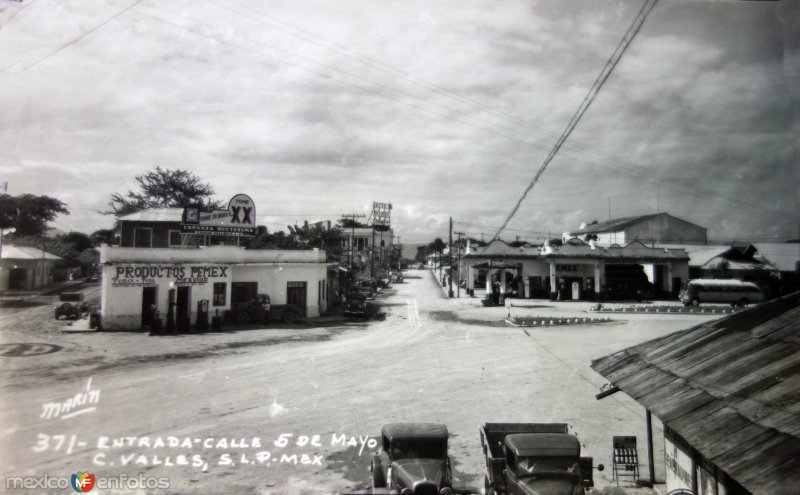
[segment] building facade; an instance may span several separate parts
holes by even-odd
[[[598,399],[621,390],[644,407],[648,432],[650,483],[665,483],[667,492],[689,490],[696,495],[795,495],[800,485],[800,402],[797,392],[800,372],[800,293],[794,293],[718,320],[702,324],[593,360],[592,368],[610,382],[609,392],[598,394]],[[663,423],[665,453],[665,480],[655,480],[653,461],[651,417]]]
[[[37,248],[8,245],[2,245],[2,259],[0,259],[0,291],[15,290],[34,290],[50,284],[54,281],[55,264],[62,258]]]
[[[677,293],[683,280],[688,278],[688,256],[683,249],[651,248],[637,242],[621,247],[602,247],[576,240],[560,246],[545,245],[540,247],[523,246],[513,247],[502,241],[495,241],[478,253],[466,254],[463,258],[466,270],[467,289],[472,292],[480,281],[484,281],[486,292],[490,291],[493,284],[499,284],[501,293],[513,293],[516,297],[576,300],[600,300],[616,291],[620,295],[629,285],[644,282],[643,276],[654,286],[657,296],[671,296]]]
[[[148,325],[155,311],[162,318],[171,313],[175,315],[175,320],[188,319],[194,326],[201,305],[205,304],[211,316],[222,316],[236,304],[249,302],[257,293],[269,295],[273,306],[291,305],[303,308],[303,316],[316,317],[325,312],[334,299],[333,281],[329,278],[325,252],[318,250],[247,250],[233,246],[214,246],[194,248],[143,248],[102,246],[101,251],[102,281],[102,326],[108,329],[138,329]]]
[[[632,217],[620,218],[586,224],[582,224],[579,229],[563,233],[562,237],[564,242],[576,237],[585,240],[594,239],[599,246],[626,245],[634,241],[638,241],[648,245],[677,244],[706,245],[707,241],[707,229],[682,219],[673,216],[667,213],[659,213]]]
[[[370,277],[378,277],[384,275],[389,269],[389,261],[393,246],[393,240],[394,234],[392,228],[384,229],[377,227],[341,227],[342,237],[341,243],[343,264],[349,267],[357,267],[360,274]]]

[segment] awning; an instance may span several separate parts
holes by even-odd
[[[518,265],[517,264],[499,261],[490,260],[485,262],[474,265],[471,264],[472,268],[483,269],[501,269],[505,268],[512,269],[517,269]]]

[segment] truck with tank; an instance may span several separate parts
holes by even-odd
[[[567,423],[486,423],[480,429],[481,442],[485,461],[485,495],[583,495],[594,486],[593,477],[593,457],[581,456],[581,445],[577,437],[570,433]],[[602,472],[604,466],[600,465],[596,468]]]

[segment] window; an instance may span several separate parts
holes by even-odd
[[[226,294],[227,284],[224,282],[218,282],[213,284],[213,306],[226,306]]]
[[[169,230],[169,247],[176,246],[183,246],[181,231],[175,230]]]
[[[134,231],[134,247],[139,248],[148,248],[152,247],[152,228],[136,228]]]
[[[287,304],[306,305],[306,296],[307,282],[298,282],[288,281],[287,284]]]

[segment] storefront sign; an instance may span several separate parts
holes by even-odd
[[[207,212],[194,207],[184,209],[181,226],[182,232],[227,236],[245,236],[256,235],[256,209],[253,200],[245,194],[237,194],[230,201],[227,209]]]
[[[164,281],[171,281],[178,285],[203,285],[209,282],[209,279],[223,279],[229,276],[229,266],[221,265],[150,265],[129,264],[115,266],[115,275],[112,279],[112,287],[131,287],[155,285]]]

